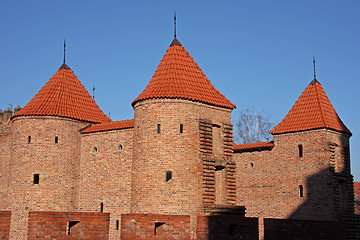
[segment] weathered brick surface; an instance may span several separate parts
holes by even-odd
[[[238,239],[255,240],[259,239],[258,232],[258,218],[247,218],[236,216],[199,216],[197,220],[197,239],[202,240],[209,240],[228,239],[226,240]]]
[[[25,239],[27,231],[27,215],[28,211],[40,210],[43,211],[76,211],[78,203],[79,173],[81,137],[79,130],[84,127],[86,123],[64,118],[54,117],[18,117],[13,120],[12,127],[11,164],[9,170],[9,201],[11,201],[8,210],[13,211],[10,239]],[[39,174],[39,184],[34,184],[34,174]],[[58,137],[58,143],[55,143],[55,137]],[[31,136],[30,143],[28,137]]]
[[[158,239],[169,240],[173,239],[180,240],[186,240],[190,239],[190,215],[170,215],[148,214],[123,214],[121,224],[121,240],[148,239]]]
[[[120,235],[120,228],[121,214],[126,213],[130,213],[131,172],[133,146],[133,129],[125,129],[121,130],[82,134],[81,160],[79,206],[80,211],[100,212],[101,204],[103,202],[103,211],[111,213],[110,230],[110,239],[119,239]],[[116,227],[116,221],[119,221],[119,228]],[[97,151],[94,150],[96,147]]]
[[[133,174],[132,180],[131,207],[132,213],[147,213],[189,215],[196,216],[204,204],[203,199],[203,184],[208,180],[203,175],[203,164],[201,161],[200,150],[199,123],[200,119],[206,119],[221,128],[227,125],[231,125],[231,110],[207,105],[184,100],[172,99],[155,99],[138,102],[135,106],[134,149],[133,164],[132,170]],[[166,171],[172,171],[172,179],[166,183]],[[220,152],[221,160],[225,159],[224,147],[220,145]],[[161,124],[161,133],[157,132],[158,124]],[[180,133],[180,124],[183,124],[183,133]],[[213,153],[212,157],[216,157]]]
[[[43,240],[48,239],[52,240],[69,239],[96,240],[103,240],[108,239],[110,213],[94,213],[72,212],[38,212],[34,211],[29,213],[29,217],[28,240]],[[78,221],[78,223],[72,227],[69,229],[69,221]]]
[[[0,115],[0,210],[2,210],[7,209],[8,205],[7,197],[8,195],[8,190],[9,170],[11,141],[11,122],[10,120],[11,114],[5,114],[1,112]]]
[[[11,216],[11,212],[9,211],[0,211],[0,239],[9,239],[10,228]]]
[[[302,220],[288,219],[264,219],[265,233],[265,240],[291,240],[295,239],[300,240],[317,240],[321,239],[332,240],[348,240],[348,234],[346,230],[348,226],[345,222],[331,221]]]

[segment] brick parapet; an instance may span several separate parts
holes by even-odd
[[[73,212],[44,212],[34,211],[29,213],[29,217],[28,240],[63,239],[72,239],[95,240],[104,240],[108,239],[110,213],[95,213]]]

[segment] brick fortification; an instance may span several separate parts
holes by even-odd
[[[270,142],[235,145],[232,139],[231,111],[236,107],[213,86],[179,41],[175,38],[160,63],[151,81],[141,94],[133,101],[134,119],[113,122],[103,113],[65,62],[49,81],[29,103],[22,109],[0,111],[0,238],[5,239],[231,239],[290,239],[305,232],[304,238],[317,235],[319,239],[347,239],[357,239],[359,220],[354,214],[354,201],[353,178],[350,171],[349,140],[351,133],[340,120],[318,81],[314,79],[305,90],[283,121],[271,131],[275,140]]]

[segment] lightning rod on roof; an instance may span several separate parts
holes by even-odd
[[[314,75],[314,79],[316,79],[316,73],[315,69],[316,71],[315,64],[315,56],[313,57],[313,61]]]
[[[64,56],[63,61],[65,64],[65,58],[66,44],[66,40],[64,38]]]
[[[176,38],[176,10],[174,13],[174,38]]]

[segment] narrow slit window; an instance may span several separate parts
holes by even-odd
[[[101,201],[100,206],[100,212],[103,212],[104,210],[104,205]]]
[[[55,136],[55,144],[59,143],[58,142],[58,136]]]
[[[31,142],[31,136],[28,136],[28,144],[32,143]]]
[[[66,235],[71,235],[71,231],[72,227],[79,223],[81,221],[69,221],[67,224]]]
[[[164,222],[155,222],[154,231],[154,235],[158,235],[157,234],[159,230],[159,226],[160,227],[166,223]]]
[[[299,185],[299,195],[302,199],[303,195],[303,185]]]
[[[302,145],[298,145],[298,147],[299,157],[303,157],[303,146]]]
[[[183,133],[183,124],[180,124],[180,133]]]
[[[167,171],[166,174],[166,182],[170,181],[172,178],[172,171]]]
[[[119,220],[116,220],[116,230],[119,230]]]
[[[39,174],[34,174],[33,177],[33,184],[39,184]]]
[[[161,124],[158,124],[157,127],[157,133],[160,134],[161,132]]]

